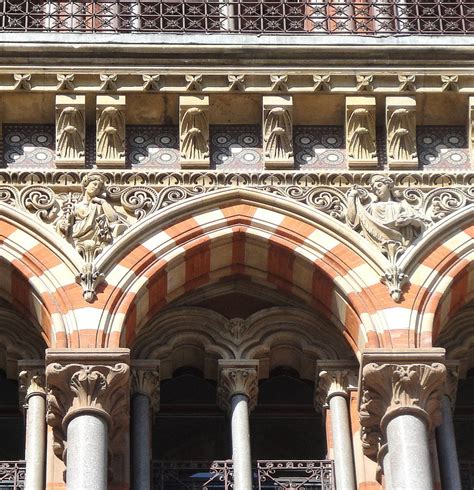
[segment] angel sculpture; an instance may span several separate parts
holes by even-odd
[[[58,119],[57,126],[57,154],[60,159],[65,160],[77,160],[84,157],[84,152],[85,126],[83,113],[75,107],[69,106],[63,109]]]
[[[416,158],[417,151],[416,148],[416,124],[414,111],[404,108],[400,108],[393,111],[389,119],[387,127],[388,139],[388,153],[389,157],[396,161],[410,161]]]
[[[293,156],[292,145],[292,123],[290,113],[285,109],[281,107],[275,107],[268,112],[265,122],[264,134],[265,136],[265,156],[272,160],[287,160]]]
[[[348,139],[348,151],[349,155],[352,159],[362,161],[367,160],[371,160],[376,157],[375,132],[375,122],[372,113],[368,110],[364,108],[356,108],[351,114],[348,121],[348,127],[347,131]]]
[[[97,157],[106,160],[119,160],[125,156],[125,120],[123,112],[115,107],[105,107],[100,115],[98,122],[97,139],[98,137],[97,150]]]
[[[182,120],[181,133],[182,142],[181,149],[182,157],[188,160],[203,160],[209,158],[209,134],[207,117],[204,111],[197,107],[192,107],[187,110],[184,115]]]

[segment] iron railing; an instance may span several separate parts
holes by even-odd
[[[25,470],[25,461],[0,461],[0,490],[15,490],[24,488]]]
[[[253,472],[253,488],[260,490],[335,490],[333,462],[329,460],[307,461],[308,460],[286,461],[281,460],[277,461],[256,461]],[[231,460],[225,461],[201,462],[175,462],[153,461],[153,490],[229,490],[233,488],[233,466]]]
[[[460,469],[462,490],[474,490],[474,461],[460,461],[459,463]]]
[[[98,32],[238,32],[242,33],[331,34],[391,35],[398,34],[466,34],[474,32],[474,0],[281,0],[86,0],[0,0],[0,31]]]

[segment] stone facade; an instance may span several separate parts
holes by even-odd
[[[234,5],[217,2],[217,11],[186,13],[183,37],[155,24],[176,14],[152,11],[147,2],[86,2],[88,9],[69,2],[31,2],[44,33],[30,32],[18,8],[0,13],[10,27],[1,27],[0,120],[2,158],[0,172],[0,367],[8,380],[17,380],[26,424],[26,489],[163,490],[153,478],[152,461],[156,459],[153,422],[161,415],[163,389],[184,370],[195,370],[215,391],[214,411],[225,415],[230,430],[229,452],[214,461],[209,472],[237,490],[256,488],[255,473],[269,479],[274,468],[264,459],[253,469],[254,423],[266,399],[265,383],[284,371],[312,389],[312,411],[325,421],[326,462],[298,462],[316,480],[316,468],[329,468],[327,487],[342,490],[462,490],[453,424],[457,385],[470,379],[474,365],[474,76],[470,36],[417,36],[408,24],[382,38],[352,26],[365,16],[348,0],[338,16],[313,4],[311,13],[277,13],[262,3],[261,19],[278,17],[269,32],[244,31],[254,12],[233,14]],[[273,36],[282,20],[302,14],[303,24]],[[386,34],[378,12],[363,25]],[[279,392],[280,412],[289,417],[288,402],[290,390]],[[421,13],[406,12],[397,18],[402,24],[413,16],[425,22]],[[165,398],[166,410],[183,408]],[[344,25],[348,30],[344,36],[330,36]],[[437,29],[451,13],[442,11]],[[327,27],[318,24],[320,15],[327,17]],[[296,467],[287,460],[278,470]]]

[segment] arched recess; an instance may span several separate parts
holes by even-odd
[[[430,347],[436,343],[438,335],[449,321],[461,308],[472,300],[474,296],[474,227],[473,223],[474,215],[474,208],[470,206],[455,213],[443,220],[429,231],[404,258],[401,267],[410,277],[410,308],[412,312],[410,323],[410,345],[414,347]]]
[[[191,290],[227,278],[244,276],[252,281],[300,298],[311,308],[317,310],[330,321],[339,326],[355,351],[359,352],[366,347],[392,346],[391,333],[386,320],[405,307],[394,302],[380,279],[387,261],[379,252],[356,233],[330,216],[287,199],[248,189],[227,189],[176,204],[145,220],[130,231],[99,259],[100,269],[105,271],[108,288],[115,288],[104,307],[104,346],[131,345],[138,331],[166,305]]]
[[[75,278],[80,269],[78,256],[69,249],[54,232],[49,230],[39,222],[19,210],[0,204],[0,272],[2,279],[0,283],[0,296],[17,310],[28,316],[31,322],[40,326],[46,345],[53,347],[64,347],[77,345],[78,332],[74,316],[74,310],[69,295],[70,287],[77,287]]]

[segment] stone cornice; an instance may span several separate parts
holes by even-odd
[[[319,410],[323,407],[327,406],[331,397],[338,395],[347,397],[351,388],[357,387],[357,376],[358,366],[350,361],[322,361],[317,363],[316,384],[314,404],[316,409]]]
[[[150,400],[151,405],[154,410],[158,410],[160,399],[160,369],[159,371],[160,362],[156,360],[133,360],[131,366],[131,390],[132,396],[136,394],[142,394],[148,397]]]
[[[18,361],[19,375],[18,374],[19,382],[20,405],[27,404],[29,398],[34,395],[46,396],[45,369],[45,364],[44,360],[30,360],[26,361]]]
[[[220,360],[219,365],[217,402],[220,407],[225,410],[229,410],[232,396],[239,394],[247,396],[249,400],[249,412],[255,408],[257,402],[258,388],[258,360],[226,361]]]

